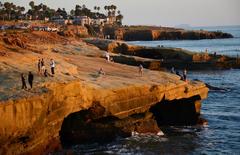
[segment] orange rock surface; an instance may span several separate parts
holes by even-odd
[[[65,38],[60,36],[55,33],[45,32],[35,32],[31,33],[21,33],[10,36],[19,38],[25,47],[20,46],[9,38],[7,43],[3,38],[10,34],[1,34],[0,45],[0,52],[5,54],[0,54],[0,149],[0,154],[22,154],[42,148],[40,152],[47,149],[48,144],[55,139],[59,139],[59,132],[61,129],[62,123],[67,116],[75,112],[88,109],[96,103],[100,104],[105,110],[104,116],[113,116],[122,119],[126,118],[131,115],[146,112],[154,105],[164,100],[171,101],[194,97],[198,97],[197,101],[196,111],[200,112],[199,101],[207,97],[208,90],[204,83],[197,81],[191,81],[185,82],[180,80],[180,77],[169,73],[144,69],[143,77],[138,75],[138,68],[106,61],[103,57],[105,52],[80,40],[73,38]],[[37,73],[37,62],[39,58],[44,58],[47,69],[50,70],[50,59],[53,58],[56,62],[56,75],[53,77],[43,77]],[[21,83],[20,74],[24,73],[25,77],[30,70],[34,75],[34,89],[21,90]],[[98,69],[103,68],[105,75],[98,75]]]

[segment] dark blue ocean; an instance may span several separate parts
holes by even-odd
[[[147,46],[155,47],[160,45],[161,46],[162,45],[166,47],[176,47],[186,49],[191,51],[200,52],[204,52],[207,48],[210,54],[211,53],[217,52],[215,53],[220,54],[235,56],[240,53],[240,26],[234,26],[222,27],[218,26],[220,27],[196,27],[191,29],[195,30],[199,30],[201,29],[211,31],[219,31],[231,33],[234,37],[235,38],[227,39],[215,39],[195,40],[184,40],[168,41],[170,40],[162,41],[140,41],[128,42],[131,44]]]
[[[208,120],[209,124],[206,126],[193,126],[177,127],[175,126],[167,127],[168,133],[163,136],[151,135],[136,135],[129,138],[116,140],[117,141],[107,144],[102,144],[82,145],[72,146],[71,150],[76,154],[137,154],[141,155],[144,154],[148,155],[161,154],[219,154],[240,155],[240,70],[231,69],[233,70],[202,71],[189,71],[189,79],[198,79],[204,81],[204,82],[216,87],[222,88],[222,91],[210,91],[207,99],[202,102],[202,117]],[[170,47],[178,47],[194,51],[203,51],[207,48],[211,52],[217,52],[218,54],[222,54],[235,56],[240,53],[240,26],[231,26],[229,27],[210,27],[192,28],[194,29],[215,30],[219,30],[233,34],[235,38],[229,39],[199,40],[189,41],[191,40],[183,41],[152,41],[148,42],[146,41],[130,42],[133,44],[149,46],[155,46],[162,45]]]

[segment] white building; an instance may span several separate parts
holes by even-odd
[[[90,25],[92,23],[92,19],[86,16],[75,16],[73,20],[73,24],[75,24],[83,26],[86,24]]]
[[[106,24],[113,25],[116,21],[116,17],[114,16],[110,16],[106,18]]]

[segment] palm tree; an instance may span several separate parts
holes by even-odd
[[[112,16],[115,16],[116,12],[114,9],[112,12]]]
[[[11,3],[7,2],[6,3],[5,1],[4,6],[6,10],[6,12],[8,16],[8,20],[12,19],[11,18],[11,10],[12,8]]]
[[[5,14],[6,14],[4,6],[2,2],[0,2],[0,16],[3,21],[4,21]]]
[[[81,13],[81,6],[80,5],[76,5],[75,8],[75,14],[74,12],[75,16],[79,16]]]
[[[120,15],[116,16],[117,23],[118,25],[122,25],[122,23],[123,15],[119,14]]]
[[[70,15],[73,16],[75,15],[75,11],[73,9],[70,11]]]
[[[33,10],[35,3],[34,5],[34,1],[31,1],[30,0],[29,5]]]
[[[111,6],[107,6],[107,10],[110,11],[111,10]]]
[[[111,10],[116,10],[118,8],[114,5],[112,5],[110,6]]]
[[[108,6],[104,6],[104,10],[107,10],[108,8]]]
[[[75,10],[80,10],[81,8],[81,6],[80,5],[76,5],[75,8]]]

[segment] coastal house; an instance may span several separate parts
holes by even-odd
[[[55,27],[43,26],[33,26],[30,28],[34,31],[43,31],[54,32],[58,32],[59,30],[59,29]]]
[[[58,16],[54,16],[51,18],[51,22],[61,25],[63,25],[68,24],[68,20],[64,19],[63,16],[59,15]]]
[[[25,20],[32,20],[32,15],[31,15],[27,13],[23,16],[25,16]]]
[[[16,24],[18,25],[14,25],[14,29],[20,29],[25,30],[30,28],[30,25]]]
[[[107,21],[106,18],[98,18],[96,19],[92,19],[92,20],[91,24],[94,25],[99,25],[104,26],[104,25],[106,22]]]
[[[106,18],[106,22],[105,23],[110,25],[114,25],[112,24],[116,23],[116,16],[110,16]]]
[[[10,28],[12,26],[6,25],[0,25],[0,30],[5,30]]]
[[[50,19],[47,17],[45,17],[44,20],[46,22],[48,22]]]
[[[85,24],[90,25],[92,23],[92,19],[87,16],[75,16],[73,20],[73,24],[84,26]]]

